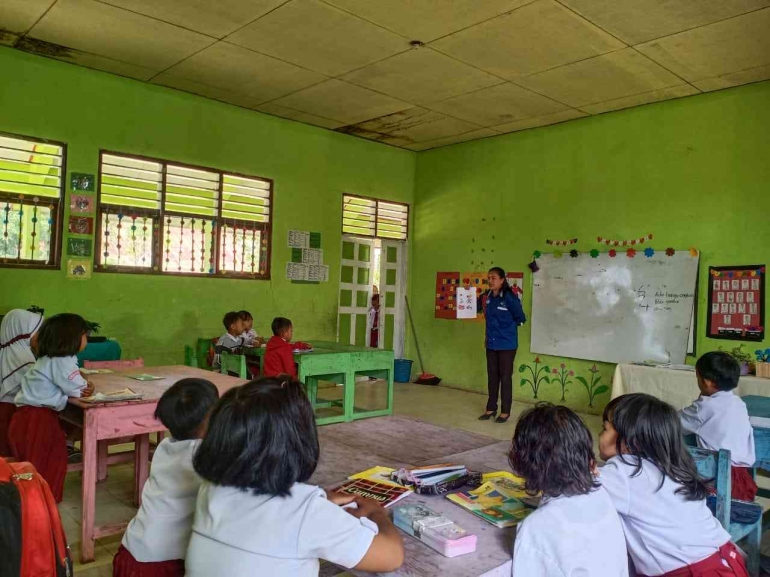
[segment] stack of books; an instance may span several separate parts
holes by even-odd
[[[539,497],[534,497],[525,491],[521,482],[511,475],[502,473],[485,476],[484,483],[478,488],[465,492],[461,491],[447,496],[448,499],[498,528],[514,527],[535,509],[539,503]]]
[[[411,468],[403,468],[393,472],[390,480],[410,488],[415,492],[419,494],[440,495],[467,485],[478,485],[481,481],[481,474],[469,471],[464,465],[458,465],[445,463],[435,465]]]

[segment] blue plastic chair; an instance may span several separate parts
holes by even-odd
[[[760,567],[760,546],[762,534],[762,510],[761,505],[757,503],[752,504],[758,509],[758,520],[751,524],[731,522],[731,509],[733,502],[731,495],[731,462],[730,451],[724,450],[714,451],[688,446],[688,450],[694,459],[699,475],[703,478],[711,481],[716,490],[716,518],[729,534],[734,543],[744,540],[741,546],[747,555],[747,569],[750,577],[759,577]]]

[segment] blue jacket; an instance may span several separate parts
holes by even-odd
[[[518,348],[518,336],[517,331],[518,325],[527,321],[520,300],[513,293],[509,292],[495,296],[490,292],[486,300],[486,304],[483,311],[486,319],[486,348],[492,350],[514,350]]]

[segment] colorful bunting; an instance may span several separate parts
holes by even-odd
[[[651,233],[646,236],[634,239],[626,240],[615,240],[609,239],[602,237],[597,237],[597,241],[602,244],[609,246],[634,246],[638,244],[642,244],[648,240],[652,240],[653,236]]]

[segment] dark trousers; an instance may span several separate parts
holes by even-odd
[[[510,414],[512,402],[512,383],[513,365],[516,354],[516,350],[494,350],[486,349],[488,381],[488,400],[486,408],[487,411],[497,411],[498,405],[498,395],[501,395],[501,414]]]

